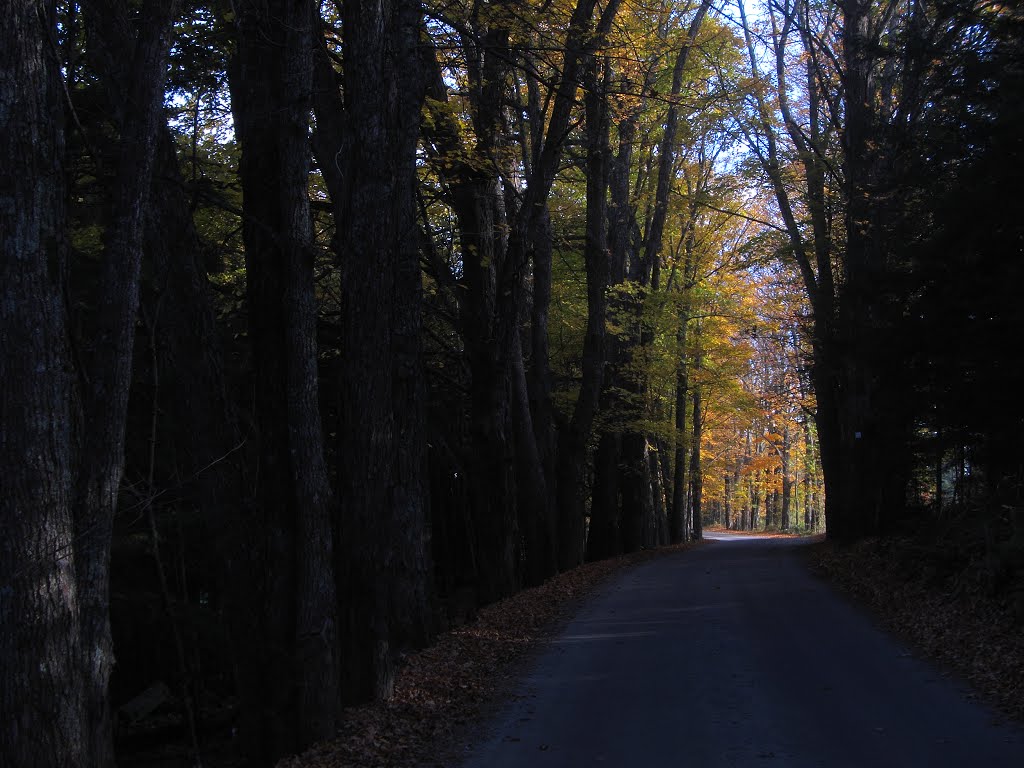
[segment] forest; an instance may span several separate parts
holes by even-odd
[[[133,738],[132,724],[152,694],[178,702],[174,728],[197,745],[210,733],[231,730],[240,763],[266,767],[332,735],[341,708],[391,697],[402,658],[484,606],[587,562],[701,538],[703,527],[819,533],[840,544],[911,530],[943,530],[964,554],[987,562],[994,591],[1024,578],[1024,301],[1024,225],[1019,171],[1024,167],[1024,10],[1000,0],[162,0],[4,0],[0,31],[0,765],[112,767]]]

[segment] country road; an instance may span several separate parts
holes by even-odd
[[[658,559],[624,573],[582,606],[578,614],[532,663],[513,698],[467,754],[462,768],[536,768],[577,766],[731,768],[1021,768],[1024,764],[1024,732],[971,699],[965,688],[918,659],[872,624],[869,618],[807,572],[799,555],[799,540],[722,536],[697,550]]]

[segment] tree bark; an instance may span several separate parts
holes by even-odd
[[[344,667],[345,700],[387,699],[392,695],[399,652],[424,645],[433,634],[430,546],[426,525],[429,499],[426,475],[425,395],[421,341],[422,291],[417,220],[415,157],[425,90],[420,46],[421,22],[418,4],[397,0],[371,7],[344,4],[344,102],[325,50],[321,47],[317,68],[317,158],[329,187],[338,230],[335,246],[342,272],[341,411],[338,448],[342,517],[339,569],[346,655]]]
[[[557,439],[549,358],[548,327],[552,282],[553,238],[550,214],[545,203],[530,233],[529,243],[533,266],[532,301],[530,305],[530,365],[528,373],[529,412],[535,447],[522,443],[527,459],[523,469],[535,477],[520,484],[520,518],[530,518],[529,527],[535,530],[532,540],[526,542],[526,583],[531,586],[540,584],[558,571]],[[540,113],[534,116],[538,129],[543,123]],[[535,461],[530,455],[534,450],[536,454]]]
[[[679,544],[686,539],[685,523],[687,487],[686,470],[687,453],[686,448],[686,415],[688,408],[688,385],[687,368],[685,362],[686,328],[687,317],[680,311],[676,345],[678,357],[675,386],[675,456],[673,480],[673,488],[669,518],[670,543]]]
[[[166,124],[159,129],[151,202],[146,214],[145,253],[152,263],[152,279],[145,283],[144,305],[154,308],[149,318],[156,343],[155,356],[162,393],[156,406],[160,419],[160,433],[169,435],[173,446],[168,482],[182,482],[184,495],[199,511],[204,526],[211,532],[218,553],[237,552],[243,502],[246,492],[242,456],[243,439],[234,402],[225,377],[223,347],[203,263],[201,243],[192,218],[172,134]],[[238,557],[229,554],[226,569],[210,568],[223,574],[238,566]],[[236,600],[225,597],[225,610],[232,610]]]
[[[608,430],[601,434],[594,458],[594,484],[591,509],[591,519],[586,548],[586,557],[588,561],[594,561],[622,554],[621,520],[620,515],[621,508],[618,463],[621,452],[621,435],[614,431]]]
[[[607,305],[607,293],[610,271],[607,233],[609,168],[610,155],[608,106],[603,90],[599,85],[597,57],[590,55],[585,63],[584,76],[587,87],[585,101],[587,158],[586,221],[584,256],[587,278],[587,329],[584,341],[582,373],[580,389],[570,422],[560,433],[558,482],[559,504],[559,569],[566,570],[580,564],[583,560],[585,540],[585,477],[587,445],[599,406],[604,376]]]
[[[114,765],[112,722],[108,698],[109,681],[114,661],[109,619],[109,563],[113,524],[124,466],[124,451],[146,210],[151,186],[171,27],[178,3],[145,2],[133,43],[127,45],[128,8],[118,0],[93,0],[83,6],[87,28],[94,32],[94,45],[110,59],[126,49],[132,52],[101,73],[111,102],[115,106],[120,155],[114,163],[116,170],[100,280],[100,302],[90,338],[82,347],[85,370],[82,398],[82,454],[75,494],[76,572],[81,613],[82,650],[85,662],[86,751],[94,765],[102,767]],[[122,37],[104,36],[117,28]]]
[[[692,442],[690,454],[690,486],[692,525],[689,536],[692,541],[700,541],[703,536],[702,504],[703,482],[703,470],[701,460],[701,445],[703,430],[702,395],[701,387],[697,385],[692,388]],[[698,351],[694,366],[699,369],[701,365],[701,356]]]
[[[0,441],[0,463],[4,468],[3,491],[0,495],[0,687],[0,764],[15,766],[76,766],[88,763],[83,719],[83,661],[80,655],[79,610],[74,558],[73,493],[72,375],[63,291],[65,275],[65,218],[63,176],[63,108],[58,57],[49,42],[56,24],[54,3],[25,1],[8,5],[0,20],[0,101],[4,106],[4,126],[0,134],[0,167],[4,168],[0,191],[0,335],[5,340],[0,362],[0,411],[4,416]]]
[[[788,423],[784,428],[781,460],[782,484],[781,509],[781,528],[784,532],[789,530],[791,525],[791,507],[792,491],[791,464],[790,459],[791,453],[790,429]]]
[[[333,500],[327,477],[318,401],[316,318],[308,193],[309,154],[308,121],[312,95],[312,8],[303,0],[269,0],[238,6],[237,59],[231,76],[236,129],[243,150],[239,169],[244,198],[243,236],[246,248],[247,293],[261,467],[258,507],[249,554],[257,586],[253,610],[260,632],[243,671],[244,736],[254,762],[266,763],[333,734],[339,708],[337,622],[331,523]]]
[[[891,371],[901,358],[894,341],[903,306],[891,306],[893,285],[890,236],[893,203],[883,196],[899,160],[891,146],[890,119],[879,105],[891,85],[880,81],[877,40],[884,32],[883,23],[867,0],[846,0],[842,3],[845,106],[844,158],[846,209],[846,245],[839,321],[843,350],[838,401],[841,486],[839,490],[839,526],[828,518],[829,537],[848,540],[881,533],[888,522],[901,516],[909,472],[908,430],[905,407],[900,403],[900,379]],[[827,515],[832,506],[827,500]]]

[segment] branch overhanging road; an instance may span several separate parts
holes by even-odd
[[[606,765],[611,767],[762,768],[1020,768],[1024,765],[1024,731],[970,698],[966,688],[917,658],[805,569],[797,540],[709,534],[717,540],[695,550],[661,558],[624,573],[593,597],[535,660],[511,701],[488,727],[483,741],[469,751],[462,768],[538,768]]]

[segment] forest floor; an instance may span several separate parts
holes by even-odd
[[[397,680],[394,700],[345,710],[338,738],[315,747],[300,756],[280,761],[278,768],[435,768],[460,763],[459,751],[476,726],[501,703],[521,666],[572,614],[581,601],[623,568],[699,545],[689,544],[641,552],[588,564],[556,576],[539,587],[528,589],[480,610],[474,621],[441,634],[433,646],[405,658]]]
[[[569,618],[581,601],[623,568],[694,546],[687,545],[637,553],[629,556],[588,564],[485,608],[471,622],[441,635],[433,646],[404,658],[393,701],[348,709],[337,739],[279,763],[279,768],[433,768],[458,764],[461,752],[481,722],[501,704],[526,660]],[[1013,718],[1024,723],[1024,637],[1012,602],[987,595],[979,582],[963,572],[945,575],[932,561],[941,557],[910,538],[866,541],[849,548],[838,548],[821,540],[807,548],[810,568],[874,615],[879,623],[923,655],[969,683],[977,695]],[[785,534],[752,534],[761,537],[781,537]]]
[[[456,765],[482,722],[502,704],[526,662],[573,615],[580,602],[624,568],[695,546],[686,544],[588,564],[480,610],[475,619],[440,635],[433,646],[404,658],[393,701],[347,709],[337,739],[317,746],[303,755],[281,761],[279,768],[435,768]],[[944,550],[910,537],[867,541],[845,549],[820,541],[806,548],[810,568],[875,616],[877,622],[926,657],[970,684],[978,696],[1020,722],[1024,722],[1024,592],[1003,591],[1002,597],[993,595],[976,563],[952,566]],[[775,538],[784,534],[741,534]],[[718,537],[736,535],[710,529]]]
[[[809,560],[812,570],[826,579],[856,603],[866,608],[886,630],[897,636],[918,653],[969,684],[974,695],[1019,722],[1024,723],[1024,591],[1004,586],[994,590],[984,558],[959,556],[949,542],[936,542],[917,535],[895,538],[865,540],[847,548],[823,542],[809,549]]]

